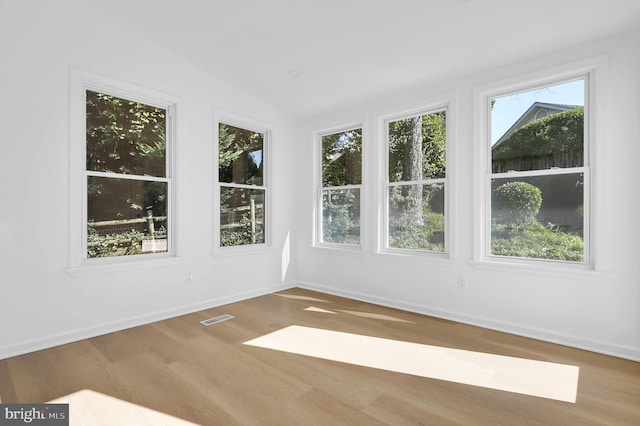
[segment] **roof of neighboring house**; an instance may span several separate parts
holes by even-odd
[[[534,102],[520,117],[493,145],[492,149],[496,147],[511,135],[511,134],[524,125],[532,121],[536,121],[530,119],[539,109],[552,110],[559,112],[561,112],[583,107],[580,105],[575,105],[551,103],[539,102]]]

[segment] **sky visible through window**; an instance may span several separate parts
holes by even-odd
[[[261,167],[260,166],[262,162],[262,150],[257,150],[255,151],[249,152],[249,154],[252,158],[257,167]]]
[[[491,141],[492,145],[507,131],[534,102],[540,102],[564,104],[584,106],[584,80],[578,80],[556,85],[496,98],[496,101],[491,112]]]

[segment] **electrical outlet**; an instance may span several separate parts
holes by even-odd
[[[466,290],[468,287],[468,282],[466,277],[458,277],[458,283],[457,285],[459,289]]]
[[[192,282],[193,279],[192,272],[191,273],[190,271],[186,273],[185,282],[189,283]]]

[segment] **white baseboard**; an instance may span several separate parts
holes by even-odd
[[[109,322],[96,326],[81,328],[71,331],[41,338],[37,338],[0,346],[0,360],[40,350],[102,335],[170,318],[224,305],[260,296],[292,287],[289,283],[285,285],[281,285],[244,292],[181,306],[162,311],[154,312],[118,321]]]
[[[398,300],[378,297],[328,286],[307,282],[288,282],[276,286],[235,294],[169,309],[87,328],[82,328],[59,334],[0,346],[0,360],[44,349],[134,327],[232,303],[295,287],[299,287],[371,303],[485,328],[558,344],[640,362],[640,350],[633,348],[565,335],[546,330],[524,327],[492,320],[410,303]]]
[[[393,308],[453,321],[516,335],[607,355],[640,362],[640,349],[622,346],[594,340],[579,338],[547,330],[521,326],[497,321],[481,317],[467,315],[462,313],[447,311],[428,306],[418,305],[398,300],[378,297],[328,286],[307,282],[298,282],[297,287],[308,289]]]

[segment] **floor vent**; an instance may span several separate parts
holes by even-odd
[[[234,318],[233,316],[226,314],[224,314],[219,316],[204,320],[200,322],[202,324],[208,326],[224,321]]]

